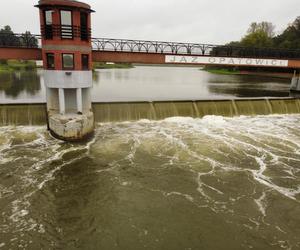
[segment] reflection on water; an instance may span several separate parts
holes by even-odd
[[[290,80],[277,78],[260,76],[248,75],[226,75],[228,76],[221,75],[211,74],[209,81],[209,89],[211,93],[216,93],[228,95],[232,95],[234,93],[236,97],[285,97],[289,96]]]
[[[290,80],[272,78],[270,77],[234,75],[217,75],[191,67],[149,67],[142,66],[127,70],[98,70],[99,81],[94,84],[94,101],[110,102],[113,101],[150,101],[173,100],[191,100],[214,99],[224,99],[250,97],[285,97],[289,96]]]
[[[138,66],[132,69],[109,69],[97,70],[93,75],[94,86],[92,92],[93,102],[145,101],[182,100],[221,99],[251,97],[285,97],[289,96],[289,92],[290,80],[286,80],[268,77],[257,76],[217,75],[202,71],[198,68],[186,67],[176,67]],[[21,102],[45,102],[45,89],[41,72],[29,71],[28,72],[0,73],[0,103]]]
[[[38,72],[30,71],[24,71],[20,72],[4,72],[0,74],[0,91],[4,91],[5,95],[10,97],[15,98],[19,96],[21,92],[27,92],[28,94],[35,95],[41,90],[40,77],[37,73]]]
[[[5,103],[5,101],[9,102],[13,102],[13,100],[18,101],[18,102],[23,100],[26,102],[36,99],[41,100],[39,97],[41,96],[44,88],[41,83],[41,78],[39,73],[35,71],[19,71],[17,72],[0,72],[0,98],[1,96],[0,102]]]
[[[0,249],[91,249],[112,250],[169,249],[176,250],[191,249],[220,250],[239,249],[283,250],[285,249],[296,250],[300,248],[300,136],[300,115],[264,116],[226,118],[218,116],[207,116],[201,119],[175,117],[159,121],[141,120],[137,122],[105,123],[97,125],[95,138],[86,145],[64,143],[49,136],[44,127],[0,127]]]

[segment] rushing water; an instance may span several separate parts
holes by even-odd
[[[119,69],[97,70],[94,74],[94,81],[92,94],[94,102],[144,101],[173,100],[191,100],[214,99],[224,99],[250,97],[285,97],[289,96],[290,80],[258,76],[218,75],[199,70],[199,68],[183,67],[154,67],[138,66],[132,69]],[[45,89],[41,72],[28,71],[28,72],[0,73],[0,103],[22,103],[45,102]]]
[[[200,249],[213,250],[258,249],[265,250],[288,249],[295,250],[300,248],[300,115],[283,115],[281,116],[264,116],[225,118],[218,116],[207,116],[201,119],[175,117],[159,121],[141,120],[137,122],[107,123],[98,124],[94,139],[87,144],[69,144],[51,138],[44,127],[0,127],[0,249],[99,249],[103,250],[124,249],[169,249],[176,250]]]
[[[257,102],[252,101],[212,102],[151,103],[123,104],[95,104],[95,116],[109,122],[97,124],[94,138],[87,143],[73,144],[59,141],[51,137],[44,126],[12,126],[0,127],[0,249],[70,249],[133,250],[147,249],[160,250],[232,250],[249,249],[270,250],[283,249],[296,250],[300,248],[300,115],[245,116],[230,118],[219,116],[208,116],[196,118],[210,113],[231,116],[242,114],[297,113],[300,107],[299,101],[264,100]],[[285,97],[289,95],[289,80],[252,76],[214,75],[195,68],[155,67],[138,67],[131,69],[98,70],[94,75],[93,100],[97,102],[226,99],[249,97]],[[23,72],[19,73],[0,74],[0,103],[45,102],[45,90],[41,72]],[[14,107],[3,105],[0,114],[2,124],[44,124],[45,116],[44,105]],[[171,115],[194,116],[163,119]],[[135,120],[147,118],[152,120],[118,122],[124,120]]]

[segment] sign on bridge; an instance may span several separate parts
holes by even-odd
[[[166,55],[165,58],[165,63],[184,64],[198,64],[207,65],[209,64],[220,65],[251,66],[279,67],[288,67],[288,60],[267,59],[249,58],[239,58],[223,57],[219,57],[197,56],[180,56]]]

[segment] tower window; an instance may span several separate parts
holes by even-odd
[[[52,17],[52,12],[54,11],[50,10],[46,10],[44,13],[45,23],[44,28],[45,26],[45,39],[52,39],[53,37],[53,30],[52,26],[53,22]]]
[[[54,69],[55,67],[55,63],[54,54],[52,53],[48,53],[46,54],[47,64],[47,69]]]
[[[81,35],[81,40],[88,40],[89,36],[88,25],[88,14],[84,12],[81,12],[80,15],[80,21],[81,31],[80,29]]]
[[[89,55],[85,54],[82,54],[82,70],[89,70]]]
[[[49,10],[45,11],[45,24],[48,25],[52,25],[52,10]]]
[[[74,69],[74,54],[62,54],[63,69],[70,70]]]
[[[73,39],[73,35],[72,20],[72,11],[62,10],[60,11],[61,27],[61,38],[66,39]]]

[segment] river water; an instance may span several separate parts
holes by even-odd
[[[200,119],[188,117],[174,117],[158,121],[144,120],[133,122],[110,122],[97,124],[94,138],[87,143],[77,144],[62,142],[51,137],[44,126],[14,126],[0,127],[0,249],[72,249],[131,250],[149,249],[158,250],[228,250],[253,249],[270,250],[285,249],[296,250],[300,248],[300,115],[271,115],[267,116],[244,116],[229,118],[218,116],[206,116]],[[289,81],[257,77],[227,76],[217,76],[192,68],[173,68],[139,67],[131,70],[101,70],[95,77],[94,100],[103,101],[170,99],[231,98],[252,96],[288,96]],[[1,81],[1,102],[39,102],[44,100],[44,89],[39,74],[11,76],[14,80]],[[173,77],[169,72],[177,72]]]
[[[138,66],[132,69],[115,69],[97,70],[94,74],[94,81],[92,93],[93,102],[145,101],[176,100],[230,99],[234,98],[265,97],[289,97],[290,80],[258,76],[232,75],[219,75],[213,74],[191,67],[172,67]],[[41,71],[35,72],[31,72],[0,73],[0,103],[24,103],[45,102],[45,90]]]
[[[64,143],[50,137],[45,127],[0,127],[0,249],[150,249],[262,249],[266,250],[287,249],[300,249],[300,115],[266,116],[225,118],[218,116],[207,116],[201,119],[176,117],[158,121],[143,120],[136,122],[106,123],[97,125],[96,134],[93,140],[86,144],[76,144]]]

